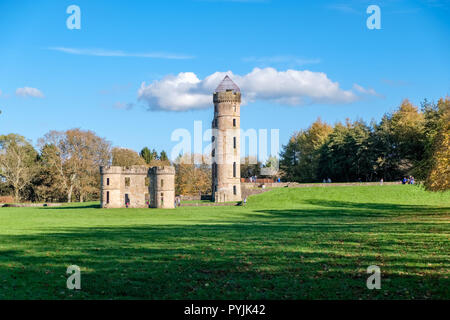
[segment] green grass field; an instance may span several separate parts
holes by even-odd
[[[301,299],[450,299],[450,193],[429,193],[416,186],[371,186],[312,188],[284,188],[249,197],[247,207],[188,207],[171,210],[143,209],[99,209],[96,203],[70,205],[62,207],[36,208],[0,208],[0,299]],[[81,291],[71,291],[66,288],[66,268],[74,264],[81,268]],[[381,290],[368,290],[366,286],[366,268],[372,264],[381,267]]]

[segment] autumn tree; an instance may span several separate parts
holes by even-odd
[[[429,160],[430,168],[424,185],[429,189],[435,191],[442,191],[450,189],[450,98],[446,97],[445,99],[440,99],[434,109],[434,117],[426,119],[432,123],[428,125],[429,130],[427,133],[432,137],[429,137],[430,141],[427,147],[427,152],[430,156]]]
[[[0,176],[13,188],[15,201],[19,201],[21,192],[31,181],[36,173],[36,167],[37,153],[31,144],[22,136],[16,134],[0,135]]]
[[[53,146],[47,149],[49,153],[47,164],[59,177],[68,202],[72,202],[75,194],[82,203],[87,197],[94,198],[99,195],[100,181],[99,167],[110,164],[111,154],[111,148],[110,143],[103,138],[98,137],[94,132],[77,129],[73,129],[62,132],[51,131],[38,141],[42,151],[45,146]]]
[[[320,154],[320,149],[325,142],[328,136],[333,131],[332,127],[318,118],[308,129],[299,131],[292,136],[288,144],[284,146],[281,154],[280,167],[283,171],[285,179],[289,181],[308,182],[317,181],[321,178],[318,175],[318,170]]]
[[[187,154],[188,155],[179,156],[174,163],[176,171],[175,181],[176,185],[176,194],[189,195],[210,194],[212,185],[211,176],[211,167],[208,161],[208,158],[204,156],[198,156]],[[202,159],[201,164],[195,164],[193,159]]]
[[[116,147],[112,149],[112,165],[115,166],[129,167],[135,165],[146,165],[146,161],[139,154],[133,150],[124,148],[123,148]]]
[[[376,163],[374,169],[379,177],[383,177],[386,180],[393,180],[400,179],[404,176],[409,175],[419,174],[425,151],[425,139],[424,128],[425,122],[423,113],[418,110],[409,100],[405,99],[396,111],[390,114],[384,115],[380,123],[375,126],[374,135],[372,141],[373,146],[372,151],[377,157]]]

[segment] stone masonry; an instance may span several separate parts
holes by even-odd
[[[120,166],[107,166],[105,167],[100,167],[101,179],[101,208],[122,208],[127,206],[131,208],[148,208],[149,206],[153,208],[174,208],[175,193],[174,184],[175,169],[170,166],[148,168],[144,166],[118,167]]]
[[[241,94],[239,88],[227,75],[216,89],[213,95],[214,109],[214,118],[212,124],[212,129],[213,133],[212,140],[212,201],[217,202],[241,201],[240,170],[240,110]]]

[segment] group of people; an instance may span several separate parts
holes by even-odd
[[[178,195],[176,198],[175,196],[174,204],[175,209],[176,207],[180,207],[181,205],[181,199]]]
[[[323,182],[324,183],[330,183],[333,181],[329,178],[325,179],[324,177]]]
[[[415,184],[415,180],[413,176],[409,176],[408,178],[404,177],[402,180],[402,184]]]

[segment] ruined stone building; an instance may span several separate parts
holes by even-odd
[[[239,88],[227,75],[216,89],[213,95],[214,109],[214,116],[212,124],[212,129],[213,133],[212,140],[212,199],[216,202],[241,201],[240,168],[240,110],[241,94]]]
[[[175,176],[175,169],[171,166],[155,167],[149,168],[145,166],[134,166],[128,167],[112,166],[100,167],[101,179],[101,208],[120,208],[127,207],[134,208],[174,208],[175,192],[174,184]]]

